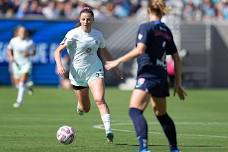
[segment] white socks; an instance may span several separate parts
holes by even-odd
[[[109,114],[103,114],[101,117],[104,125],[106,136],[108,133],[112,133],[111,122],[111,115]]]
[[[18,86],[18,95],[16,101],[17,103],[22,104],[25,90],[25,86],[23,82],[22,84],[21,81]]]

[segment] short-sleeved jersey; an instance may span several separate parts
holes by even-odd
[[[140,25],[137,36],[136,44],[141,43],[145,44],[146,48],[145,53],[137,57],[138,68],[137,75],[138,79],[139,77],[150,78],[167,79],[166,62],[166,55],[170,54],[171,55],[177,52],[177,49],[173,40],[173,38],[172,34],[170,30],[165,24],[158,20],[159,21],[153,21],[145,23]]]
[[[87,33],[83,31],[80,27],[79,27],[71,30],[67,33],[64,39],[61,43],[62,44],[66,44],[67,46],[67,50],[69,54],[74,67],[75,68],[84,68],[90,66],[95,63],[99,60],[101,62],[99,56],[98,58],[97,52],[99,48],[104,48],[105,46],[105,42],[103,36],[101,32],[95,29],[92,29],[90,33]]]
[[[26,57],[23,55],[26,51],[30,52],[34,51],[35,48],[33,40],[29,39],[22,39],[19,37],[15,37],[11,39],[8,45],[8,49],[12,49],[13,50],[14,60],[19,64],[25,64],[29,62],[31,62],[30,57]]]

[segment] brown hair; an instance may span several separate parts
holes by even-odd
[[[161,17],[163,16],[170,11],[170,7],[168,7],[164,1],[165,0],[149,0],[148,3],[148,9],[152,12],[154,12],[157,16]]]
[[[81,10],[80,15],[80,17],[82,13],[87,13],[91,14],[94,19],[94,14],[91,8],[89,7],[85,7]]]
[[[31,33],[23,26],[22,25],[18,25],[14,31],[14,36],[18,36],[18,33],[19,29],[24,29],[25,35],[24,33],[25,37],[29,37]]]

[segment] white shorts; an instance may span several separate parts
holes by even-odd
[[[14,62],[12,64],[12,70],[13,76],[15,79],[19,79],[21,76],[21,75],[26,73],[31,74],[32,68],[32,63],[30,62],[28,62],[24,64],[18,64]]]
[[[71,68],[70,70],[69,77],[71,84],[75,86],[79,86],[88,87],[89,80],[90,81],[95,80],[97,78],[104,78],[104,73],[103,66],[101,62],[96,62],[98,63],[92,64],[92,65],[85,68]]]

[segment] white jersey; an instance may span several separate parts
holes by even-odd
[[[83,68],[88,67],[94,64],[94,63],[101,62],[97,54],[98,49],[100,48],[104,48],[105,46],[105,42],[103,36],[101,32],[95,29],[92,29],[90,33],[87,33],[83,31],[80,27],[78,27],[69,31],[66,35],[64,39],[61,43],[62,44],[66,44],[67,46],[67,50],[69,54],[73,65],[70,66],[73,66],[75,68]]]
[[[12,49],[13,51],[14,60],[19,64],[25,64],[29,62],[31,62],[30,57],[26,57],[23,55],[26,51],[31,52],[34,50],[34,42],[30,39],[22,39],[19,37],[15,37],[11,39],[8,46],[8,49]]]

